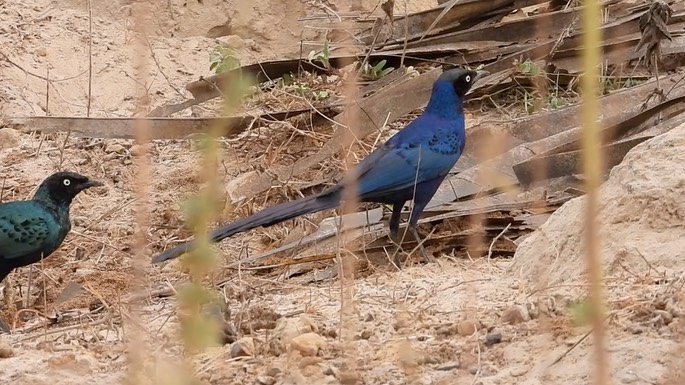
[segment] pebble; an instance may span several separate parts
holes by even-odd
[[[140,156],[144,154],[150,150],[150,146],[138,145],[134,145],[129,149],[130,153],[134,156]]]
[[[370,330],[366,329],[364,330],[363,330],[359,336],[359,339],[367,340],[372,336],[372,332]]]
[[[485,344],[488,346],[496,344],[502,342],[502,334],[499,332],[493,332],[488,334],[487,334],[485,338]]]
[[[436,335],[444,337],[448,337],[454,334],[456,330],[453,326],[442,326],[436,330]]]
[[[353,385],[361,383],[361,378],[358,372],[354,371],[349,370],[345,371],[341,371],[339,380],[341,384],[346,385]]]
[[[660,316],[662,320],[664,325],[668,325],[672,322],[674,317],[673,316],[671,312],[663,310],[656,310],[655,313],[656,315]]]
[[[271,385],[275,384],[276,380],[275,378],[269,376],[261,375],[256,377],[256,379],[259,384],[264,385]]]
[[[662,326],[658,331],[659,335],[665,338],[670,338],[674,335],[673,334],[671,330],[668,326]]]
[[[282,372],[280,368],[276,367],[271,367],[266,371],[266,375],[271,377],[275,377],[279,375]]]
[[[117,154],[124,153],[126,150],[124,146],[120,144],[116,143],[108,143],[104,149],[104,152],[110,154],[115,153]]]
[[[474,334],[477,330],[477,326],[476,322],[466,320],[468,321],[461,321],[457,326],[457,333],[461,336],[469,336]]]
[[[291,343],[291,347],[295,350],[299,351],[302,356],[316,356],[319,350],[325,343],[324,339],[318,334],[313,332],[309,332],[296,337],[292,339]]]
[[[244,40],[240,36],[236,35],[227,35],[229,36],[224,36],[216,38],[217,43],[222,46],[225,47],[237,50],[242,49],[246,45]]]
[[[501,323],[506,324],[515,325],[524,322],[529,321],[530,317],[528,311],[523,307],[519,305],[513,305],[505,309],[501,317]]]
[[[15,130],[11,128],[6,127],[4,128],[0,128],[0,149],[4,149],[18,146],[20,137],[20,134]]]
[[[249,356],[253,356],[255,351],[254,344],[254,340],[249,337],[245,337],[238,340],[231,345],[230,349],[231,357],[236,358],[234,357]]]
[[[510,375],[513,377],[519,377],[525,374],[529,371],[528,369],[522,366],[517,366],[519,367],[515,367],[510,370]]]
[[[5,341],[0,340],[0,358],[8,358],[13,356],[14,354],[12,347]]]
[[[628,331],[632,334],[641,334],[645,332],[645,328],[643,326],[635,324],[628,327]]]

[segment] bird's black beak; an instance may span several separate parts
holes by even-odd
[[[488,75],[490,75],[490,72],[488,71],[482,70],[478,70],[477,72],[476,70],[476,75],[474,79],[473,78],[472,83],[474,83],[478,80]]]
[[[91,179],[87,180],[87,181],[80,184],[80,189],[83,190],[93,187],[99,187],[104,186],[104,183]]]

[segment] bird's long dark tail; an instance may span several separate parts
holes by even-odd
[[[227,225],[214,230],[210,235],[212,242],[218,242],[226,238],[238,233],[262,226],[268,226],[272,225],[307,214],[337,207],[340,203],[340,191],[333,191],[319,195],[308,197],[293,201],[283,203],[269,207],[249,217],[237,220]],[[165,251],[152,259],[153,264],[176,258],[190,250],[193,246],[192,242],[186,242]]]

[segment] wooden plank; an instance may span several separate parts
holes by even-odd
[[[223,136],[232,136],[238,134],[248,127],[251,122],[257,118],[269,120],[281,120],[314,111],[310,109],[299,109],[297,110],[266,113],[256,116],[240,116],[216,118],[186,118],[114,117],[110,118],[41,116],[29,117],[0,117],[0,125],[16,128],[24,132],[41,132],[45,133],[66,132],[70,131],[77,136],[97,138],[105,138],[134,139],[141,120],[145,121],[149,128],[149,139],[185,139],[190,135],[206,132],[211,127],[218,125],[222,128]],[[326,112],[340,104],[320,107],[318,111]]]
[[[508,11],[515,4],[520,7],[542,3],[548,0],[527,0],[523,2],[511,0],[491,0],[487,1],[477,0],[462,0],[456,4],[447,12],[442,17],[433,27],[436,34],[447,27],[457,27],[461,23],[481,17],[486,14],[497,10]],[[391,31],[390,36],[379,36],[378,40],[382,41],[392,37],[403,41],[405,37],[405,26],[407,31],[406,34],[409,40],[419,39],[443,12],[444,6],[438,7],[404,16],[394,18]],[[372,28],[368,28],[367,30],[356,36],[362,41],[369,45],[373,41],[374,35]]]

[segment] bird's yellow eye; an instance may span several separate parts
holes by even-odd
[[[64,186],[70,186],[71,182],[69,179],[64,179],[63,182]]]

